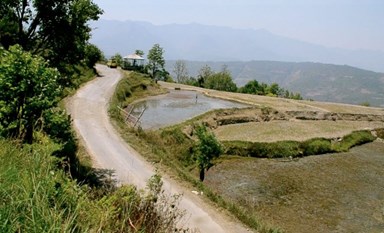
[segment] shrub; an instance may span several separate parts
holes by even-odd
[[[338,152],[344,152],[355,146],[374,141],[376,138],[372,135],[370,131],[366,130],[361,130],[363,131],[355,131],[343,137],[341,141],[333,144],[332,149]]]
[[[315,138],[303,142],[301,143],[300,148],[302,149],[303,153],[304,156],[313,155],[323,154],[333,152],[331,145],[331,140],[322,138]]]
[[[301,156],[302,152],[301,151],[299,142],[289,141],[283,141],[270,143],[262,142],[249,142],[233,141],[231,142],[223,142],[225,149],[225,154],[230,154],[249,157],[266,158],[275,158],[292,157],[296,157]]]
[[[232,141],[227,141],[223,142],[226,154],[242,156],[246,157],[269,158],[297,157],[302,156],[315,155],[336,152],[348,151],[351,147],[374,141],[375,137],[368,131],[356,131],[343,137],[341,141],[332,144],[331,139],[319,138],[311,139],[303,142],[289,141],[283,141],[267,143],[265,142],[254,142]]]

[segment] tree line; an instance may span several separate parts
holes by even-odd
[[[198,73],[197,77],[190,77],[188,73],[186,62],[182,60],[175,61],[175,64],[173,70],[177,82],[190,85],[222,91],[235,92],[267,96],[279,97],[299,100],[303,99],[300,93],[295,93],[280,87],[277,83],[273,83],[269,85],[267,83],[259,82],[256,80],[252,80],[248,82],[245,86],[241,87],[237,87],[232,78],[232,76],[227,66],[224,65],[220,71],[216,72],[208,65],[201,67]]]

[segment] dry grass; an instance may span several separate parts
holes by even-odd
[[[371,129],[383,127],[383,122],[350,121],[314,121],[308,120],[304,121],[298,120],[293,121],[281,121],[259,122],[255,122],[220,126],[214,131],[219,140],[224,141],[232,141],[237,140],[255,142],[270,142],[290,140],[297,141],[304,141],[316,137],[335,138],[344,136],[356,130]]]
[[[369,114],[384,115],[384,108],[379,108],[369,107],[354,105],[322,102],[312,101],[302,101],[279,98],[238,93],[224,92],[207,89],[191,86],[173,83],[159,82],[161,86],[172,89],[177,88],[188,90],[192,90],[201,92],[213,97],[231,100],[253,105],[260,106],[267,106],[275,109],[279,111],[320,111],[329,112],[344,113],[365,114]]]
[[[384,109],[382,108],[368,107],[363,106],[346,104],[334,103],[321,102],[311,101],[303,101],[304,104],[311,106],[319,108],[324,109],[330,112],[344,113],[361,114],[369,114],[380,115],[384,115]]]

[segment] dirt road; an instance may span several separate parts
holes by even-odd
[[[148,163],[133,149],[122,140],[111,124],[107,113],[108,107],[108,102],[114,90],[117,83],[121,78],[121,74],[119,70],[115,69],[110,69],[102,65],[97,65],[97,69],[102,76],[90,82],[80,89],[68,102],[67,107],[72,117],[74,126],[79,136],[82,140],[93,159],[96,167],[114,170],[116,179],[121,183],[127,183],[136,185],[140,188],[144,188],[148,179],[154,174],[154,168]],[[196,228],[201,232],[213,232],[217,233],[222,232],[250,232],[246,228],[232,220],[226,215],[217,211],[212,207],[203,202],[200,196],[191,193],[191,190],[184,190],[182,187],[172,180],[163,176],[164,188],[166,193],[171,194],[182,193],[183,195],[179,207],[187,212],[185,219],[189,228]]]

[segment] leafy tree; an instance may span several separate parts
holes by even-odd
[[[148,62],[148,68],[149,74],[153,80],[154,79],[164,78],[165,68],[164,69],[165,63],[165,61],[163,57],[164,51],[162,47],[161,48],[159,44],[155,44],[149,51],[147,56]]]
[[[213,89],[222,91],[235,92],[237,91],[237,87],[235,83],[233,81],[230,73],[226,67],[223,67],[222,71],[213,74],[207,77],[204,82],[204,87],[209,89]]]
[[[223,150],[222,147],[215,137],[213,133],[209,132],[205,126],[199,125],[196,129],[196,134],[199,140],[197,144],[195,145],[194,150],[194,157],[198,167],[200,171],[200,180],[204,182],[205,175],[205,171],[213,166],[213,159],[219,157]]]
[[[202,67],[199,71],[198,78],[197,77],[197,82],[198,82],[200,87],[204,87],[205,82],[210,76],[214,74],[214,72],[210,66],[206,65]]]
[[[9,51],[2,49],[0,56],[0,132],[3,136],[20,138],[26,142],[31,143],[33,139],[33,132],[36,125],[42,117],[44,111],[56,105],[62,90],[57,82],[59,75],[57,69],[48,68],[48,64],[41,57],[35,56],[28,52],[24,52],[19,45],[9,47]]]
[[[252,80],[248,82],[244,87],[240,88],[240,92],[242,93],[253,94],[259,94],[261,90],[261,86],[257,80]]]
[[[184,60],[177,60],[174,65],[173,73],[174,72],[175,73],[177,82],[180,83],[185,83],[187,82],[189,78],[188,75],[188,71],[186,63]]]
[[[90,68],[93,68],[96,63],[97,62],[102,60],[104,56],[101,50],[95,45],[91,44],[87,44],[85,50],[85,61],[86,65]]]
[[[273,96],[277,96],[281,93],[281,89],[277,83],[273,83],[269,86],[268,91],[268,93],[272,94]]]
[[[140,56],[143,57],[144,56],[144,52],[141,50],[137,50],[136,49],[135,54]]]
[[[76,64],[83,60],[87,42],[90,37],[91,28],[86,24],[90,20],[97,20],[102,11],[99,7],[90,0],[2,0],[0,4],[0,42],[7,50],[11,45],[20,44],[23,49],[42,56],[49,61],[51,65],[60,69],[60,71],[65,71],[67,64]]]
[[[121,54],[117,53],[111,58],[115,59],[116,62],[118,66],[121,66],[123,61],[123,58]]]

